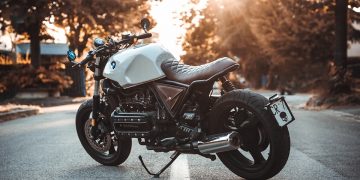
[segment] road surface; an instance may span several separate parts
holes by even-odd
[[[77,138],[74,121],[76,110],[79,104],[45,108],[40,115],[5,122],[0,124],[0,179],[125,179],[152,179],[141,166],[137,156],[142,155],[145,162],[151,170],[157,170],[169,160],[170,153],[155,153],[151,151],[146,151],[145,147],[137,145],[137,141],[133,141],[133,148],[130,157],[122,166],[110,167],[103,166],[94,161],[85,151]],[[297,119],[289,125],[292,144],[290,156],[285,168],[272,179],[360,179],[360,119],[356,116],[332,110],[320,111],[308,111],[294,108],[304,103],[308,95],[299,95],[286,97]],[[192,155],[181,155],[169,169],[164,172],[161,179],[241,179],[225,168],[218,159],[213,162],[200,156]],[[267,96],[271,95],[263,93]]]

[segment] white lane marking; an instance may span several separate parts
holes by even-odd
[[[190,176],[188,164],[187,155],[183,154],[179,156],[171,166],[170,179],[171,180],[181,180],[190,179]]]

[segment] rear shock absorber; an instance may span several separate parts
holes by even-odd
[[[235,87],[232,83],[232,82],[228,80],[225,76],[223,76],[218,79],[222,82],[222,86],[225,91],[226,92],[227,92],[231,91],[235,89]]]

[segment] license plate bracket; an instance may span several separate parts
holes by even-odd
[[[274,97],[274,96],[270,98],[270,102],[267,106],[267,108],[272,114],[274,118],[277,122],[280,127],[286,126],[287,125],[293,121],[295,120],[295,118],[290,109],[284,97]]]

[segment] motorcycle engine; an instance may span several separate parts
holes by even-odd
[[[170,138],[176,139],[180,142],[186,142],[197,137],[198,135],[198,131],[197,127],[199,124],[200,118],[197,112],[198,104],[189,102],[185,103],[185,108],[183,108],[182,114],[177,121],[172,121],[169,115],[163,106],[160,105],[150,90],[146,88],[140,88],[135,90],[133,89],[129,92],[123,92],[119,97],[119,104],[112,113],[110,118],[115,132],[118,136],[136,138],[144,140],[142,144],[153,146],[161,145],[162,140]]]
[[[119,105],[112,113],[110,118],[113,124],[113,127],[116,133],[120,136],[124,136],[134,138],[145,138],[150,136],[158,131],[155,124],[160,120],[168,119],[166,115],[166,111],[158,105],[157,101],[153,95],[150,90],[144,88],[140,88],[135,90],[133,89],[129,92],[123,92],[123,94],[119,96]]]

